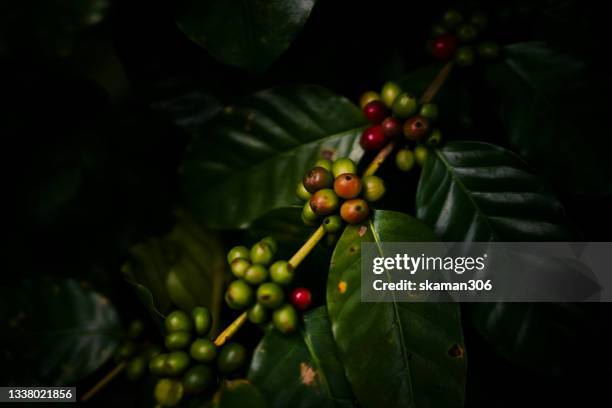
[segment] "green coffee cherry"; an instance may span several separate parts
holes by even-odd
[[[336,233],[341,231],[343,225],[341,217],[338,215],[330,215],[324,219],[322,224],[324,228],[327,233]]]
[[[457,30],[457,36],[460,41],[467,42],[473,41],[478,35],[478,31],[476,27],[472,24],[461,24]]]
[[[440,144],[442,138],[441,137],[441,133],[439,129],[434,129],[431,134],[427,139],[426,143],[430,146],[435,146]]]
[[[439,113],[437,105],[432,103],[428,103],[421,106],[420,113],[419,111],[420,116],[424,117],[430,120],[431,121],[435,121],[438,117]]]
[[[165,345],[168,350],[177,350],[184,349],[189,344],[191,340],[191,336],[190,332],[183,331],[179,332],[174,332],[167,335],[165,339]]]
[[[273,321],[274,325],[280,332],[284,334],[288,334],[292,333],[297,329],[298,323],[298,319],[297,314],[293,306],[287,303],[277,309],[273,313]]]
[[[396,165],[399,170],[406,172],[410,171],[414,167],[415,161],[414,153],[408,149],[402,149],[397,152],[395,159]]]
[[[272,262],[274,255],[272,248],[266,243],[259,242],[252,246],[250,253],[250,257],[253,264],[258,264],[267,266]]]
[[[500,52],[499,44],[491,41],[486,41],[488,42],[483,42],[478,45],[478,54],[484,59],[494,59],[498,57]]]
[[[296,187],[296,195],[299,199],[304,200],[308,200],[312,194],[306,190],[302,181],[299,181]]]
[[[399,85],[395,82],[389,81],[384,84],[381,91],[381,97],[383,101],[388,107],[392,107],[395,100],[399,95],[402,91]]]
[[[141,378],[145,373],[147,365],[146,360],[144,356],[137,356],[128,362],[126,369],[126,375],[127,379],[132,380],[137,380]]]
[[[146,361],[150,361],[155,357],[161,354],[162,350],[159,346],[155,345],[146,345],[144,349],[142,354]]]
[[[212,368],[205,365],[200,364],[194,366],[187,371],[184,376],[182,382],[185,392],[193,394],[200,393],[212,385],[216,380],[216,374]]]
[[[414,153],[415,159],[418,165],[422,167],[426,161],[427,158],[429,153],[428,148],[423,145],[419,145],[415,148]]]
[[[126,341],[122,343],[121,343],[116,352],[116,359],[120,361],[126,360],[134,355],[136,351],[136,344],[132,341]]]
[[[469,46],[464,46],[458,48],[455,55],[456,63],[460,66],[465,67],[469,66],[473,64],[475,59],[475,53],[473,48]]]
[[[186,370],[189,365],[190,361],[190,357],[186,352],[182,351],[173,351],[167,355],[165,362],[165,368],[166,374],[171,376],[175,376],[179,375]]]
[[[166,360],[169,354],[159,354],[151,359],[149,362],[149,371],[156,375],[166,375]]]
[[[190,350],[190,354],[193,359],[199,362],[204,363],[208,363],[213,362],[217,355],[217,349],[214,343],[210,339],[199,338],[194,341],[191,345]]]
[[[233,275],[238,278],[243,278],[246,271],[251,265],[251,263],[247,260],[243,258],[235,258],[230,265],[230,269],[231,269]]]
[[[379,94],[373,91],[368,91],[364,93],[363,93],[360,98],[360,106],[362,110],[365,105],[375,100],[380,100],[381,98]]]
[[[192,311],[191,315],[194,323],[196,334],[200,336],[204,336],[209,332],[212,325],[212,316],[208,308],[202,307],[195,307]]]
[[[318,216],[312,209],[308,200],[304,205],[302,212],[302,219],[308,221],[315,223],[318,219]]]
[[[158,404],[164,407],[171,407],[177,405],[180,401],[182,399],[184,390],[181,382],[177,380],[169,379],[161,379],[156,385],[154,392],[155,398]]]
[[[225,298],[226,302],[231,309],[237,310],[241,310],[245,308],[251,304],[253,300],[254,295],[253,290],[247,283],[241,280],[233,280],[229,285],[226,291]]]
[[[220,350],[217,362],[217,366],[220,372],[224,374],[229,374],[237,370],[245,364],[247,357],[246,349],[240,343],[228,343]]]
[[[268,282],[259,286],[257,290],[257,301],[261,304],[268,308],[273,309],[277,308],[283,303],[284,297],[284,293],[282,289],[278,284],[272,282]]]
[[[268,237],[263,238],[260,242],[267,244],[270,248],[272,251],[275,255],[278,249],[278,244],[276,240],[272,237],[270,236],[266,236]]]
[[[268,311],[265,306],[259,303],[255,303],[247,312],[247,316],[250,321],[255,324],[260,324],[265,323],[268,319]]]
[[[330,172],[332,171],[332,166],[333,164],[331,160],[323,158],[316,160],[314,167],[321,167],[325,169]]]
[[[266,281],[268,277],[268,270],[264,266],[257,264],[250,266],[245,273],[243,280],[252,285],[258,285]]]
[[[349,173],[352,174],[357,174],[357,167],[355,163],[351,159],[347,158],[339,158],[334,161],[332,168],[332,172],[334,179],[340,175]]]
[[[398,96],[393,104],[392,109],[394,116],[401,118],[407,118],[413,115],[417,112],[418,107],[417,98],[413,95],[407,93],[403,93]]]
[[[383,179],[377,176],[373,175],[363,177],[363,195],[364,199],[370,202],[375,202],[379,200],[385,195],[386,189]]]
[[[442,20],[444,26],[450,29],[453,29],[463,21],[463,17],[461,13],[459,11],[452,9],[450,9],[443,15]]]
[[[192,322],[189,316],[184,312],[180,310],[175,310],[168,315],[165,320],[165,325],[168,333],[183,331],[191,331],[193,327]]]
[[[133,321],[132,321],[128,329],[128,337],[131,339],[136,339],[141,336],[141,335],[144,330],[144,323],[140,320],[135,320]]]
[[[481,29],[483,29],[487,26],[488,22],[488,18],[487,15],[481,12],[475,12],[470,18],[470,22],[477,27]]]
[[[269,269],[270,273],[270,277],[272,281],[282,286],[286,286],[290,284],[293,279],[294,273],[293,267],[285,260],[280,260],[272,264]]]
[[[242,258],[248,260],[250,259],[250,252],[248,248],[244,246],[236,246],[231,249],[228,253],[227,258],[228,263],[231,264],[234,259],[238,258]]]

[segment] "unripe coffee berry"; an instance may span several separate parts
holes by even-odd
[[[241,258],[235,258],[230,265],[230,269],[231,269],[233,275],[238,278],[243,278],[246,271],[251,265],[251,263],[245,259]]]
[[[338,209],[339,204],[339,200],[337,196],[332,189],[327,188],[318,191],[314,193],[310,200],[310,206],[314,213],[318,215],[322,216],[330,214],[334,212]]]
[[[450,9],[443,15],[442,20],[443,24],[448,28],[451,29],[455,27],[463,21],[463,17],[461,13],[458,11],[454,9]]]
[[[260,284],[266,281],[268,277],[268,271],[263,265],[255,264],[248,268],[245,274],[243,279],[248,283],[255,286]]]
[[[478,54],[484,59],[494,59],[498,57],[500,52],[499,46],[496,42],[488,41],[487,42],[483,42],[478,45]]]
[[[182,399],[184,390],[181,381],[166,378],[159,380],[155,387],[154,392],[155,399],[158,404],[163,407],[171,407],[177,405],[180,401]]]
[[[381,101],[370,101],[363,109],[364,115],[369,122],[376,124],[380,123],[388,116],[389,112],[387,106]]]
[[[383,86],[381,92],[381,96],[382,100],[386,106],[391,107],[396,99],[402,91],[400,86],[396,82],[388,81]]]
[[[439,129],[434,129],[431,134],[427,139],[426,143],[430,146],[435,146],[441,143],[441,133]]]
[[[366,201],[362,199],[353,199],[344,202],[340,208],[340,212],[342,219],[346,222],[350,224],[356,224],[361,222],[368,218],[369,214],[369,207]]]
[[[312,300],[312,296],[310,290],[306,288],[301,287],[293,290],[290,296],[290,300],[294,307],[299,310],[303,311],[307,309],[310,305]]]
[[[190,361],[190,357],[186,352],[182,351],[173,351],[167,355],[165,363],[166,371],[167,375],[174,376],[179,375],[186,370],[189,365]]]
[[[241,310],[245,308],[251,304],[253,300],[254,295],[253,290],[247,283],[241,280],[235,280],[230,283],[228,287],[225,295],[225,299],[229,307],[235,310]]]
[[[339,158],[335,160],[332,166],[332,171],[334,179],[340,175],[348,173],[353,174],[357,174],[357,167],[355,163],[351,159],[347,158]]]
[[[247,247],[243,246],[236,246],[231,249],[228,253],[227,258],[228,263],[231,264],[234,259],[238,258],[242,258],[248,260],[250,259],[250,251]]]
[[[393,115],[396,117],[404,119],[410,117],[416,113],[418,108],[418,104],[416,96],[409,94],[404,92],[398,96],[394,102],[392,107]]]
[[[187,332],[191,331],[193,327],[192,322],[189,316],[184,312],[180,310],[175,310],[166,317],[165,322],[166,329],[169,333],[183,331]]]
[[[344,174],[337,177],[334,182],[334,192],[340,197],[344,199],[349,199],[357,197],[361,193],[362,187],[362,183],[360,178],[355,174]]]
[[[278,249],[278,244],[276,240],[271,236],[266,236],[268,237],[264,237],[260,242],[268,245],[275,255]]]
[[[333,180],[332,174],[329,171],[322,167],[315,167],[309,171],[303,180],[303,184],[305,188],[308,192],[313,193],[321,189],[331,187]]]
[[[201,338],[195,340],[191,345],[190,350],[190,354],[193,359],[199,362],[206,363],[213,362],[217,355],[217,348],[214,343],[210,340],[205,338]]]
[[[481,12],[475,12],[470,18],[470,22],[474,25],[482,30],[486,27],[488,23],[488,19],[487,15]]]
[[[128,329],[128,337],[131,339],[138,339],[143,332],[145,327],[143,322],[140,320],[135,320],[130,323],[130,325]]]
[[[192,311],[191,315],[194,323],[195,330],[197,335],[202,336],[207,334],[210,330],[212,323],[212,316],[208,308],[202,307],[195,307]]]
[[[132,359],[127,363],[126,368],[126,376],[128,380],[134,381],[139,379],[145,374],[147,363],[143,356],[137,356]]]
[[[250,253],[250,258],[253,264],[268,265],[272,262],[274,257],[274,253],[271,247],[267,243],[259,242],[252,246]]]
[[[474,40],[478,35],[478,31],[476,27],[474,25],[470,24],[463,24],[461,25],[460,25],[457,31],[457,37],[460,41],[465,42],[470,42]]]
[[[437,105],[432,103],[428,103],[423,105],[422,104],[419,114],[420,116],[425,118],[431,121],[435,121],[437,118],[439,113]]]
[[[257,302],[270,309],[274,309],[278,307],[283,303],[284,299],[284,293],[281,287],[277,284],[273,282],[267,282],[259,286],[257,290]]]
[[[330,172],[332,171],[332,164],[333,164],[331,160],[323,158],[316,160],[314,167],[321,167],[325,169]]]
[[[470,46],[464,46],[459,48],[458,47],[455,58],[457,65],[462,66],[460,67],[465,67],[469,66],[473,64],[475,59],[475,54],[474,49]]]
[[[254,324],[261,324],[265,323],[268,319],[268,315],[269,313],[266,307],[259,303],[256,303],[248,310],[247,315],[248,319]]]
[[[294,271],[292,266],[287,261],[283,260],[279,260],[272,264],[269,269],[270,275],[270,279],[274,282],[282,286],[286,286],[290,284],[293,279],[294,275]]]
[[[191,341],[191,333],[184,331],[180,332],[174,332],[167,335],[165,339],[165,343],[166,349],[171,350],[178,350],[183,349],[187,347]]]
[[[341,217],[338,215],[330,215],[324,219],[322,224],[324,228],[327,233],[337,233],[341,231],[343,225]]]
[[[381,98],[379,94],[373,91],[368,91],[364,93],[363,93],[360,98],[360,108],[363,109],[369,102],[377,100],[381,100]]]
[[[427,135],[430,131],[430,126],[429,121],[425,118],[421,116],[413,116],[407,120],[404,124],[404,134],[406,138],[412,141],[416,141],[420,140]]]
[[[437,37],[432,41],[431,46],[431,52],[433,56],[437,59],[442,60],[448,60],[453,57],[453,56],[457,50],[457,39],[452,35],[448,34],[444,34]]]
[[[189,369],[185,374],[182,381],[185,392],[192,394],[200,393],[212,385],[216,380],[216,374],[212,368],[206,365],[198,364]]]
[[[167,354],[160,354],[153,357],[149,362],[149,370],[152,374],[159,375],[166,375],[166,362]]]
[[[364,130],[361,136],[360,140],[360,144],[362,148],[366,151],[374,151],[382,149],[387,143],[387,138],[383,130],[382,126],[378,125],[374,125]]]
[[[423,166],[425,163],[427,159],[429,152],[429,150],[423,145],[418,145],[415,149],[414,151],[415,159],[417,163],[419,166]]]
[[[296,187],[296,192],[295,192],[297,197],[302,200],[308,200],[312,194],[306,190],[302,181],[299,181]]]
[[[297,314],[293,306],[287,303],[277,309],[273,313],[273,321],[274,325],[281,333],[285,334],[289,334],[295,332],[297,328],[298,324],[298,319]]]
[[[318,216],[318,215],[314,213],[314,212],[310,206],[310,201],[306,201],[306,202],[303,207],[302,211],[301,218],[304,224],[308,226],[315,226],[317,222]]]
[[[243,366],[247,358],[247,351],[240,343],[229,343],[222,347],[219,353],[217,361],[217,366],[220,372],[224,374],[230,374]]]
[[[379,177],[374,175],[368,175],[363,178],[363,196],[366,201],[371,202],[375,202],[381,199],[384,195],[386,191],[385,185],[383,180]]]
[[[402,149],[397,152],[395,159],[396,165],[399,170],[406,172],[410,171],[414,167],[415,161],[414,153],[408,149]]]
[[[394,139],[402,134],[402,123],[397,118],[393,117],[387,117],[381,124],[383,131],[387,139]]]

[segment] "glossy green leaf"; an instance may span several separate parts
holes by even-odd
[[[458,305],[450,303],[361,303],[361,242],[417,242],[436,241],[437,237],[425,224],[410,216],[392,211],[376,211],[371,220],[364,226],[348,226],[335,248],[329,275],[327,298],[332,330],[346,374],[361,407],[425,407],[429,406],[458,407],[463,406],[465,387],[466,364],[460,315]],[[458,356],[448,351],[461,350]]]
[[[12,367],[7,380],[13,382],[23,379],[31,386],[33,380],[42,385],[73,385],[99,368],[111,357],[120,340],[122,333],[117,312],[109,300],[105,297],[71,279],[55,279],[48,277],[41,277],[34,279],[26,279],[14,286],[1,287],[0,294],[3,300],[0,309],[0,321],[2,325],[0,336],[6,347],[0,358],[4,367]]]
[[[257,387],[246,380],[235,380],[224,382],[213,398],[213,408],[266,408],[270,406],[268,402]]]
[[[423,171],[417,193],[417,215],[445,241],[546,241],[571,240],[571,233],[566,227],[563,208],[548,188],[543,180],[532,175],[519,157],[504,149],[490,144],[475,142],[454,142],[432,151]],[[470,305],[469,310],[479,331],[499,351],[514,361],[525,363],[537,369],[558,360],[558,353],[579,313],[566,305],[552,304],[481,303]]]
[[[177,223],[169,235],[161,238],[152,238],[145,242],[135,245],[131,250],[132,259],[123,268],[126,279],[134,288],[140,299],[159,324],[167,312],[177,307],[187,312],[198,306],[209,307],[216,323],[222,301],[223,281],[225,277],[225,257],[218,237],[203,229],[195,223],[187,213],[180,211],[177,214]],[[215,333],[215,326],[210,332]]]
[[[601,75],[590,71],[587,65],[571,56],[554,51],[543,44],[534,42],[512,44],[504,48],[505,57],[501,62],[487,66],[486,77],[501,99],[500,114],[510,142],[529,163],[548,177],[562,190],[575,193],[612,192],[612,166],[607,154],[612,148],[610,136],[610,127],[605,119],[607,115],[608,95],[611,90]]]
[[[309,312],[304,315],[304,323],[299,333],[290,336],[284,335],[274,329],[269,330],[254,351],[248,377],[251,382],[258,386],[274,407],[346,407],[353,406],[353,396],[337,353],[326,308],[322,306]]]
[[[184,33],[192,40],[208,50],[211,55],[223,63],[257,71],[263,70],[281,55],[290,45],[309,17],[316,0],[301,0],[267,1],[248,0],[237,3],[220,0],[201,1],[195,0],[184,0],[177,14],[177,23]]]
[[[357,160],[362,153],[358,140],[365,123],[360,110],[349,101],[321,87],[302,85],[277,88],[260,92],[248,98],[241,104],[227,108],[198,133],[188,150],[182,169],[184,191],[192,212],[212,228],[244,228],[252,221],[273,209],[298,203],[295,193],[296,184],[321,155],[349,156]]]

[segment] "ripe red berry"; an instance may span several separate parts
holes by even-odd
[[[453,35],[447,34],[443,34],[434,39],[431,45],[431,51],[433,56],[438,59],[443,60],[447,60],[453,57],[455,52],[457,48],[457,39]]]
[[[381,125],[375,125],[366,129],[361,136],[360,143],[361,147],[366,151],[370,151],[379,150],[384,147],[387,142],[387,138],[385,134]]]
[[[293,290],[290,296],[290,300],[294,307],[299,310],[306,310],[310,305],[312,300],[312,296],[310,290],[306,288],[301,287]]]
[[[357,197],[361,193],[362,187],[362,182],[360,178],[355,174],[342,174],[335,179],[334,184],[334,190],[336,194],[340,197],[344,199],[349,199]]]
[[[342,219],[346,222],[350,224],[356,224],[361,222],[365,220],[369,215],[369,207],[366,201],[362,199],[352,199],[344,202],[340,208],[340,212]]]
[[[429,133],[430,129],[430,125],[429,121],[425,118],[420,116],[413,116],[406,121],[404,125],[404,134],[407,139],[414,141],[420,140]]]
[[[374,100],[366,104],[363,109],[363,112],[367,120],[375,124],[381,123],[388,115],[389,111],[386,105],[382,101],[378,100]]]
[[[327,170],[321,167],[315,167],[309,171],[303,179],[303,184],[305,188],[308,192],[313,193],[321,189],[327,188],[332,186],[333,180],[332,174]]]
[[[384,133],[387,138],[391,139],[401,135],[402,131],[402,123],[397,118],[393,117],[387,117],[382,123],[381,125]]]

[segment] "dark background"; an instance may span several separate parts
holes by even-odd
[[[130,288],[122,281],[119,269],[131,244],[149,236],[166,232],[172,223],[171,210],[182,203],[177,171],[190,136],[171,121],[188,110],[186,95],[206,103],[202,116],[255,90],[286,83],[317,83],[355,100],[361,92],[430,61],[425,47],[431,23],[447,8],[447,1],[388,1],[366,2],[321,0],[291,48],[261,76],[219,64],[177,29],[169,2],[126,0],[112,3],[107,15],[99,24],[73,27],[76,18],[52,2],[8,2],[0,7],[0,72],[1,130],[5,185],[4,194],[10,209],[5,214],[4,285],[24,276],[43,274],[71,277],[86,281],[113,299],[125,321],[144,314]],[[608,305],[590,305],[598,318],[586,325],[574,345],[558,356],[563,368],[556,376],[539,373],[511,364],[492,351],[465,322],[466,341],[469,357],[467,406],[593,406],[608,402],[607,388],[611,382],[610,317]],[[477,6],[496,18],[494,35],[502,44],[526,40],[542,40],[587,62],[595,71],[607,72],[610,50],[609,13],[596,1],[541,1],[483,2]],[[587,241],[609,241],[611,197],[566,195],[556,186],[569,218]],[[500,123],[486,102],[490,91],[474,81],[475,72],[463,74],[481,114],[452,137],[488,140],[506,146],[505,138],[491,136]],[[117,381],[95,399],[94,404],[135,403],[136,394],[131,385]],[[251,344],[258,333],[246,330],[240,337]],[[5,377],[10,378],[11,367],[3,367]],[[87,379],[79,388],[93,383],[97,378]],[[586,121],[609,118],[582,118]]]

